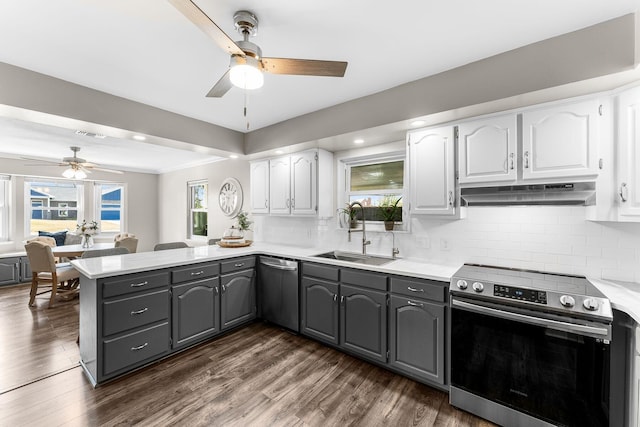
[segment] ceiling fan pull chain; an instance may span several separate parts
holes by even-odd
[[[247,96],[247,91],[245,88],[244,93],[244,117],[246,120],[246,130],[248,131],[250,127],[250,125],[249,121],[247,117],[247,100],[248,94]]]

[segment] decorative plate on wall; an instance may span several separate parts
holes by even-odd
[[[240,211],[243,203],[243,193],[242,188],[238,180],[234,178],[226,178],[221,185],[219,193],[219,205],[224,215],[234,218]]]

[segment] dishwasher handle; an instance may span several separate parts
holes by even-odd
[[[261,260],[259,264],[266,266],[270,268],[286,271],[296,271],[298,268],[297,264],[293,265],[287,264],[284,265],[280,264],[272,263],[265,261]]]

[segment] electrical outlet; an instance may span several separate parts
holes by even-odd
[[[450,245],[449,240],[444,238],[440,238],[440,249],[444,251],[449,251],[450,249]]]

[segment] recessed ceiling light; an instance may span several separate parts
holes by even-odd
[[[232,159],[237,159],[238,157],[239,156],[235,154],[231,154],[229,157]]]
[[[426,122],[423,120],[415,120],[411,122],[410,121],[410,126],[414,127],[423,126]]]
[[[277,150],[276,149],[275,154],[281,155],[279,154],[284,154],[284,151],[282,150]]]
[[[134,134],[133,139],[140,141],[145,141],[146,139],[146,137],[141,135],[135,135]]]
[[[364,139],[358,138],[359,139],[355,139],[353,142],[356,144],[360,144],[364,143]]]

